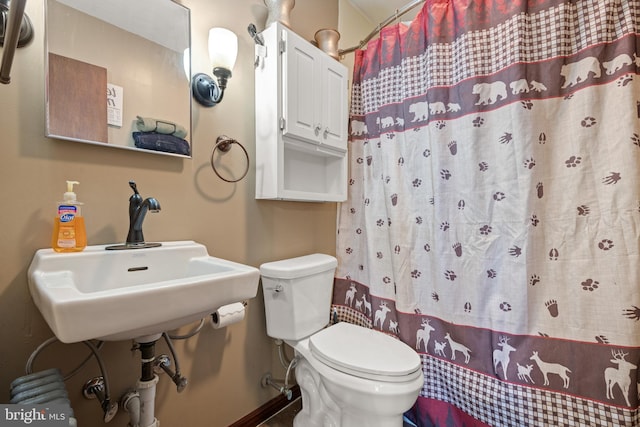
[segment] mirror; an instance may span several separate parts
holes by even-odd
[[[108,1],[82,0],[46,0],[46,47],[45,51],[46,99],[46,136],[62,139],[172,156],[191,157],[191,125],[190,56],[190,10],[171,0],[112,0]]]

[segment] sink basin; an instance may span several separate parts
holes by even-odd
[[[117,251],[105,250],[107,245],[87,246],[84,251],[75,253],[57,253],[51,249],[41,249],[36,252],[28,271],[29,290],[36,305],[58,339],[66,344],[95,338],[110,341],[132,339],[160,333],[180,327],[209,315],[224,305],[256,297],[260,271],[253,267],[209,256],[206,247],[193,241],[162,242],[160,247]]]

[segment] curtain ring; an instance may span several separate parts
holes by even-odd
[[[212,151],[210,162],[213,170],[217,176],[221,179],[226,182],[233,183],[237,182],[243,179],[247,174],[249,170],[250,166],[250,159],[247,151],[243,145],[236,140],[225,135],[221,135],[216,139],[216,143]],[[246,159],[246,168],[244,172],[241,177],[235,180],[231,180],[223,177],[217,170],[215,166],[214,159],[214,155],[217,149],[224,153],[228,152],[231,148],[231,144],[237,144],[243,151],[245,155]]]

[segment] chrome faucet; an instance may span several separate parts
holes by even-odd
[[[159,202],[154,198],[150,197],[143,200],[137,189],[136,183],[133,180],[128,182],[134,193],[129,199],[129,220],[130,224],[126,242],[126,247],[148,247],[159,246],[159,244],[153,243],[145,243],[142,229],[142,225],[147,212],[159,212],[161,209]]]

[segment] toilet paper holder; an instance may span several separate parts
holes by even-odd
[[[221,307],[210,315],[210,324],[215,329],[223,328],[244,319],[245,309],[248,304],[247,300],[236,303],[232,303]]]

